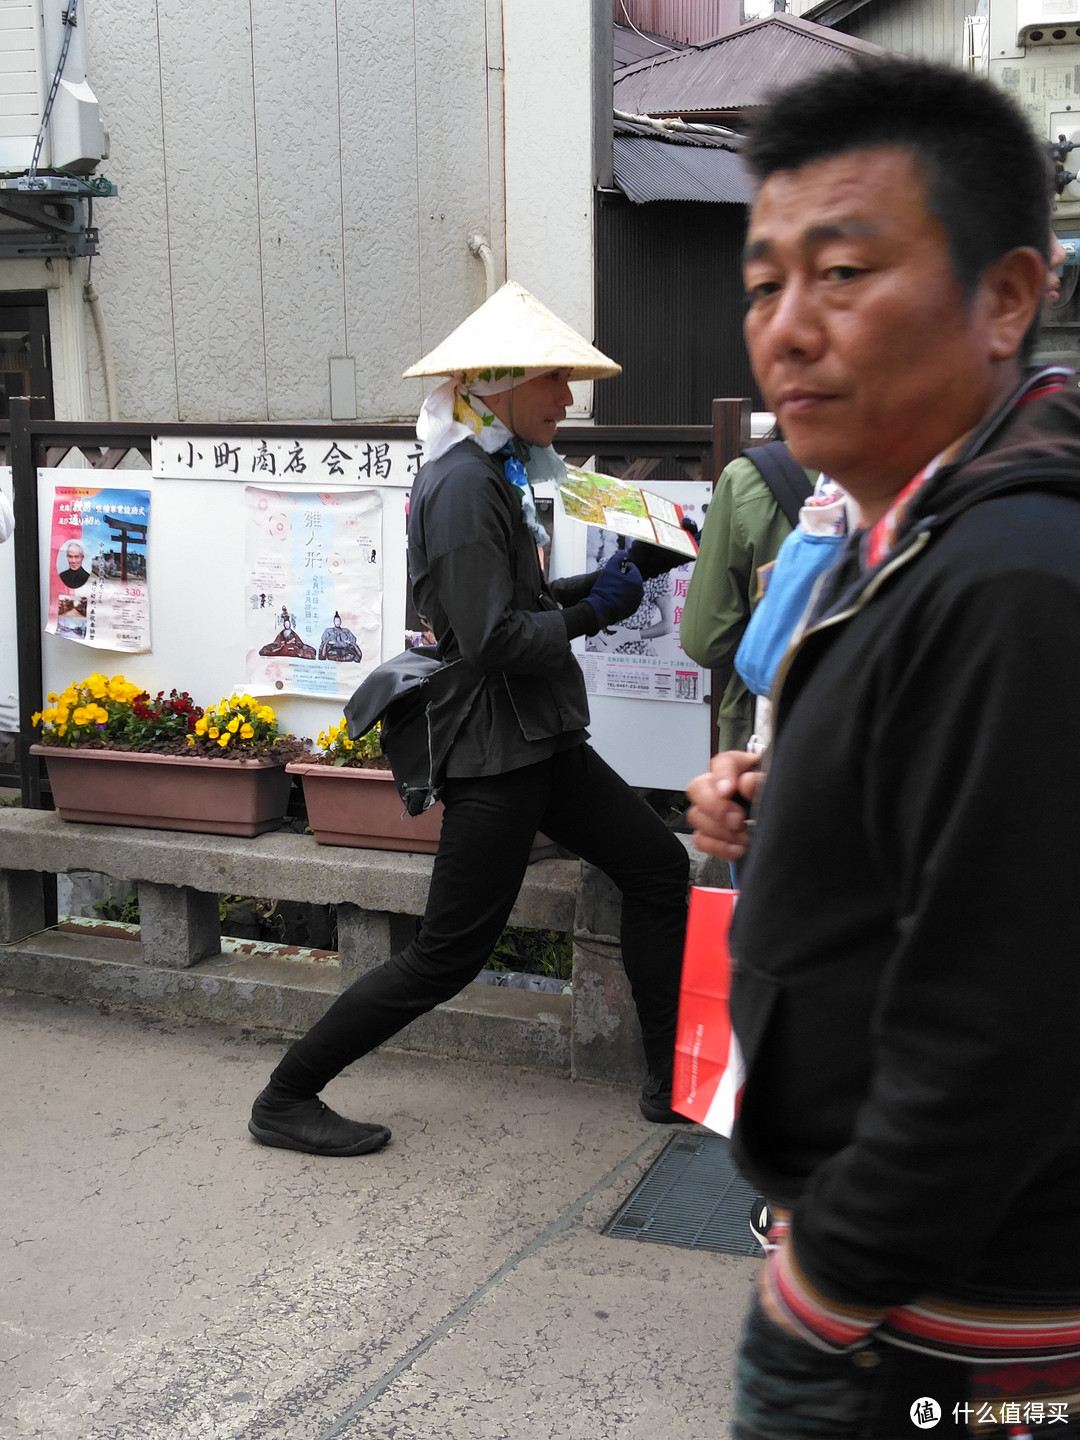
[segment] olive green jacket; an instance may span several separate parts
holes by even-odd
[[[680,624],[680,639],[683,650],[700,665],[720,672],[724,688],[718,715],[719,749],[743,748],[753,728],[753,698],[733,668],[733,658],[758,597],[757,570],[774,559],[791,527],[757,468],[743,456],[727,465],[718,481],[706,515],[700,546]],[[816,471],[807,471],[808,477],[816,481]]]

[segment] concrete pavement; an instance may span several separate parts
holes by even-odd
[[[709,1440],[726,1435],[734,1340],[759,1262],[607,1237],[600,1232],[671,1134],[640,1119],[631,1091],[535,1072],[384,1050],[359,1062],[329,1087],[326,1098],[348,1113],[389,1123],[395,1139],[378,1155],[332,1161],[259,1147],[245,1133],[248,1108],[283,1046],[204,1024],[154,1020],[26,994],[0,992],[0,1197],[4,1218],[0,1275],[0,1440],[610,1440]]]

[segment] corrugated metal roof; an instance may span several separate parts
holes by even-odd
[[[646,59],[616,75],[613,100],[617,109],[638,114],[667,115],[743,110],[764,103],[770,92],[825,69],[850,64],[856,57],[888,53],[879,47],[790,15],[773,15],[699,47],[650,61]]]
[[[803,16],[819,24],[835,25],[868,4],[870,0],[820,0],[820,3],[813,5]]]
[[[614,174],[617,185],[635,203],[665,200],[698,201],[746,205],[752,198],[752,182],[741,157],[733,151],[716,146],[698,146],[672,143],[663,139],[631,134],[616,134],[613,143]]]
[[[637,63],[644,59],[654,59],[666,54],[679,53],[683,47],[667,39],[642,33],[621,25],[617,24],[613,27],[613,45],[614,65],[616,72],[627,66]]]

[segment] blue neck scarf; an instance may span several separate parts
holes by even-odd
[[[512,436],[494,455],[503,462],[503,471],[507,481],[517,489],[521,496],[522,509],[525,522],[539,545],[546,546],[551,538],[539,521],[536,510],[535,499],[526,468],[530,455],[531,447],[517,436]]]

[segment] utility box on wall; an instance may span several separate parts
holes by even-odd
[[[1017,0],[1016,12],[1017,24],[1017,43],[1022,46],[1076,43],[1080,40],[1080,3],[1076,0]]]
[[[39,170],[62,169],[89,174],[107,154],[106,138],[98,102],[88,82],[87,0],[0,0],[0,173],[21,174],[30,168],[49,92],[63,56],[63,66],[38,162]]]

